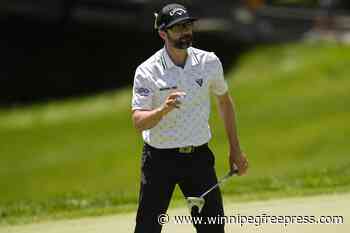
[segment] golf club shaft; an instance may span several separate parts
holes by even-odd
[[[218,182],[218,183],[213,186],[208,190],[201,195],[200,197],[202,198],[206,196],[207,194],[220,185],[233,175],[237,174],[239,172],[237,171],[239,170],[235,169],[233,170],[232,170],[226,175],[221,179]]]

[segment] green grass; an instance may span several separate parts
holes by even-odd
[[[324,193],[350,191],[350,149],[348,143],[350,136],[350,126],[348,122],[350,118],[350,47],[331,44],[291,44],[257,49],[242,56],[238,64],[227,76],[236,105],[240,139],[243,148],[249,156],[250,168],[248,176],[234,179],[222,189],[228,199],[237,201],[289,196],[310,195]],[[138,196],[140,169],[140,153],[142,145],[141,137],[132,127],[130,109],[130,88],[94,97],[50,103],[37,106],[0,111],[0,223],[19,223],[35,221],[51,218],[68,218],[89,215],[98,215],[135,210]],[[227,143],[223,126],[213,105],[211,124],[214,137],[210,144],[216,155],[216,165],[219,176],[223,175],[227,169]],[[177,189],[173,205],[184,205],[180,192]]]

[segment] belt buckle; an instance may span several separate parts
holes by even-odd
[[[192,146],[186,146],[188,147],[183,147],[179,148],[179,152],[182,153],[192,153],[194,151],[194,147]]]

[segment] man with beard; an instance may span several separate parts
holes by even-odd
[[[136,219],[135,233],[160,233],[162,227],[159,221],[166,212],[174,189],[177,183],[185,196],[198,196],[217,182],[214,164],[215,158],[208,146],[211,135],[208,122],[210,110],[210,92],[217,97],[218,105],[225,127],[229,144],[229,165],[232,170],[237,168],[239,176],[245,174],[248,166],[246,157],[240,148],[239,142],[236,131],[235,116],[232,100],[229,94],[227,85],[224,79],[222,65],[215,54],[191,47],[193,24],[195,20],[184,6],[177,4],[168,4],[156,15],[155,26],[160,36],[164,41],[164,47],[139,66],[136,70],[134,80],[132,103],[132,117],[134,125],[142,134],[144,142],[141,170],[141,183],[138,209]],[[204,217],[218,217],[224,215],[222,199],[220,189],[216,188],[205,197],[205,205],[200,213],[191,213]],[[208,224],[204,223],[194,225],[198,233],[224,233],[224,224]]]

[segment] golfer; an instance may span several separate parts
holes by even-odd
[[[208,145],[211,135],[208,122],[210,110],[210,94],[214,94],[218,101],[218,105],[226,130],[229,146],[229,164],[231,169],[237,167],[239,176],[245,174],[248,166],[247,160],[240,147],[236,131],[234,107],[223,74],[223,68],[217,56],[213,53],[191,47],[193,24],[195,20],[184,6],[177,4],[170,4],[163,7],[156,17],[155,25],[159,35],[164,41],[164,47],[139,66],[136,70],[134,80],[132,103],[132,117],[134,125],[142,134],[144,142],[142,157],[140,194],[136,222],[135,233],[160,233],[162,227],[157,220],[159,215],[166,213],[175,185],[178,184],[185,197],[192,196],[198,196],[218,182],[214,167],[214,156]],[[200,213],[203,217],[224,215],[222,198],[219,187],[208,194],[205,198],[205,205]],[[198,233],[224,233],[224,225],[194,224]]]

